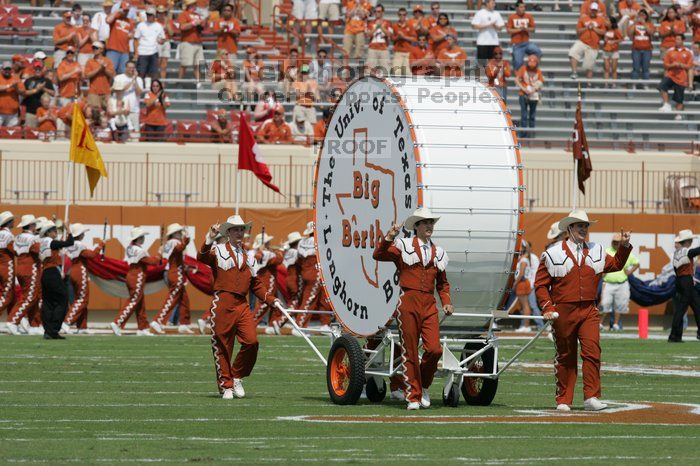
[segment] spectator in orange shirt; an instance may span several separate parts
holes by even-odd
[[[25,79],[30,76],[33,72],[31,69],[30,63],[25,56],[19,54],[15,54],[12,58],[12,70],[15,75],[21,79]]]
[[[77,61],[81,67],[84,67],[89,59],[92,58],[92,43],[97,41],[97,33],[91,26],[90,16],[86,13],[82,15],[82,25],[77,29],[78,43],[76,47],[77,53]]]
[[[65,56],[65,50],[70,46],[76,46],[78,43],[78,37],[77,28],[71,24],[72,15],[70,11],[65,11],[62,16],[62,22],[55,26],[53,32],[53,40],[55,49],[54,56],[54,65],[60,64]]]
[[[76,53],[75,48],[71,46],[66,51],[66,55],[63,61],[58,65],[57,74],[58,88],[59,96],[58,103],[61,107],[74,100],[79,91],[80,85],[82,78],[82,70],[80,65],[75,59]]]
[[[229,53],[226,49],[218,49],[216,58],[213,62],[210,70],[211,76],[211,85],[212,89],[218,92],[218,100],[225,101],[231,102],[237,98],[238,91],[234,65]]]
[[[225,4],[222,10],[222,15],[218,20],[211,22],[211,28],[217,35],[217,48],[226,50],[232,54],[236,54],[238,49],[237,44],[238,37],[240,36],[241,30],[240,24],[237,19],[233,15],[233,4]]]
[[[688,71],[693,69],[693,55],[691,51],[684,46],[684,36],[678,33],[675,37],[675,43],[673,48],[669,49],[664,57],[664,64],[665,74],[659,86],[659,90],[664,104],[658,110],[664,113],[670,113],[672,110],[669,100],[669,90],[673,90],[673,99],[676,104],[676,120],[682,120],[682,114],[685,88],[689,86],[689,80]]]
[[[405,75],[409,74],[410,64],[410,53],[414,44],[417,40],[417,34],[414,28],[407,22],[407,10],[403,8],[398,9],[398,21],[392,26],[393,32],[394,54],[392,62],[392,74]]]
[[[369,71],[373,73],[380,73],[384,76],[389,75],[391,63],[390,59],[389,44],[389,38],[393,36],[393,32],[391,24],[388,20],[384,19],[384,8],[382,4],[377,4],[374,10],[375,15],[375,19],[368,23],[366,35],[369,40],[366,62],[366,66]]]
[[[426,19],[424,13],[423,8],[419,3],[413,7],[413,17],[407,21],[409,25],[413,28],[417,35],[424,34],[429,34],[430,22]]]
[[[438,61],[441,67],[443,76],[458,77],[464,76],[465,63],[467,59],[467,55],[465,51],[456,45],[456,37],[451,35],[446,36],[447,46],[441,50],[437,56]]]
[[[417,45],[411,49],[409,58],[412,74],[417,76],[430,75],[436,75],[436,59],[429,44],[427,34],[419,34]]]
[[[599,8],[597,3],[590,3],[590,16],[582,15],[577,24],[577,30],[578,38],[571,47],[568,54],[570,58],[571,74],[571,79],[578,79],[577,72],[578,62],[581,62],[581,69],[585,71],[587,78],[592,79],[596,60],[598,55],[599,43],[606,30],[606,23],[604,17],[597,12]]]
[[[166,114],[166,110],[170,105],[169,99],[163,88],[161,81],[155,78],[151,84],[150,90],[147,94],[144,101],[146,105],[146,114],[144,118],[144,139],[147,141],[165,141],[167,137],[166,132],[168,121]]]
[[[675,36],[679,34],[685,34],[686,30],[686,26],[685,22],[679,15],[677,7],[675,5],[667,9],[661,20],[658,32],[661,42],[660,41],[661,56],[663,57],[667,50],[675,46]]]
[[[254,48],[248,47],[246,51],[246,58],[243,63],[244,75],[243,91],[246,100],[252,101],[256,98],[258,98],[264,93],[264,89],[262,85],[262,81],[264,69],[264,64],[257,52]]]
[[[504,101],[507,101],[507,78],[511,76],[511,67],[509,62],[503,59],[503,51],[500,47],[496,47],[493,52],[493,58],[487,62],[486,71],[486,75],[488,79],[488,85],[496,89],[496,90]]]
[[[271,144],[274,143],[292,143],[293,141],[291,127],[284,121],[284,108],[280,105],[276,110],[272,119],[266,121],[260,126],[256,132],[256,138],[258,142]]]
[[[700,43],[700,1],[696,0],[694,8],[688,17],[688,22],[691,27],[693,31],[692,40],[693,43]]]
[[[533,16],[526,12],[526,6],[523,0],[517,0],[515,10],[517,11],[508,18],[506,28],[511,37],[513,66],[516,71],[523,65],[524,57],[535,54],[540,59],[542,55],[541,49],[534,43],[530,41],[530,34],[535,33],[535,20]]]
[[[111,90],[111,79],[116,75],[112,62],[104,56],[104,44],[98,41],[93,43],[92,46],[94,57],[87,62],[84,71],[85,78],[89,80],[88,95],[88,103],[91,107],[104,110],[106,109],[107,103]]]
[[[595,7],[591,6],[596,3],[598,12],[597,10],[598,15],[605,16],[607,15],[607,10],[605,5],[603,1],[597,0],[587,0],[583,2],[580,11],[580,16],[591,16],[590,12]]]
[[[604,77],[606,81],[605,86],[615,88],[616,84],[608,81],[609,79],[616,80],[618,76],[619,46],[623,38],[622,33],[618,27],[617,19],[613,17],[614,18],[610,18],[610,23],[603,39],[604,41],[603,47],[604,65]]]
[[[273,118],[275,112],[278,106],[278,104],[275,92],[265,91],[262,96],[258,101],[254,109],[252,116],[255,122],[262,122]]]
[[[2,65],[2,71],[0,74],[0,127],[5,127],[18,126],[19,122],[18,115],[20,105],[19,96],[23,89],[21,79],[12,73],[12,62],[5,61]]]
[[[283,60],[280,70],[279,80],[282,81],[282,86],[284,94],[288,97],[292,89],[293,83],[297,80],[301,61],[299,58],[299,50],[295,47],[291,47],[288,54],[288,58]]]
[[[192,67],[195,80],[199,83],[200,75],[198,64],[204,60],[201,32],[202,34],[204,20],[196,10],[197,9],[196,0],[184,0],[185,9],[180,14],[177,19],[181,36],[181,42],[179,46],[180,66],[178,73],[178,78],[183,80],[186,67]]]
[[[215,114],[216,118],[210,122],[211,141],[217,143],[232,143],[232,133],[233,129],[231,124],[227,117],[227,112],[223,109],[218,109]]]
[[[517,70],[515,82],[519,89],[519,102],[521,110],[521,115],[520,128],[535,128],[536,112],[537,105],[540,100],[540,92],[544,83],[544,78],[538,66],[540,61],[534,54],[528,57],[526,64]],[[535,133],[529,133],[525,131],[521,131],[519,137],[523,138],[534,137]]]
[[[322,119],[317,121],[313,128],[314,136],[314,140],[316,143],[320,143],[324,140],[330,120],[332,114],[330,109],[327,108],[322,111]]]
[[[621,31],[627,31],[629,25],[633,23],[638,13],[641,9],[640,4],[635,0],[619,0],[617,8],[619,13],[619,17],[618,24]]]
[[[628,26],[627,33],[628,37],[632,40],[632,79],[643,79],[648,80],[650,76],[649,72],[653,46],[651,41],[655,31],[654,25],[649,20],[649,13],[645,10],[640,10],[635,19],[634,23]],[[648,86],[644,85],[645,89]]]
[[[348,0],[346,7],[346,22],[342,46],[347,53],[349,57],[356,59],[360,59],[362,55],[365,44],[365,31],[367,27],[367,20],[372,7],[368,2],[361,0]]]
[[[293,83],[293,90],[296,97],[295,104],[292,115],[293,121],[298,121],[298,116],[303,115],[303,120],[312,125],[316,122],[317,118],[314,103],[320,101],[320,96],[317,82],[313,79],[309,77],[309,66],[305,63],[301,68],[298,80]]]
[[[57,116],[65,127],[70,128],[72,124],[72,120],[73,110],[74,105],[78,105],[86,118],[89,118],[91,111],[90,107],[87,105],[87,101],[86,96],[82,96],[76,101],[70,103],[58,109]]]
[[[440,51],[447,48],[447,36],[451,35],[455,38],[457,37],[457,33],[454,27],[450,26],[449,17],[445,14],[441,12],[437,24],[430,29],[430,42],[432,46],[433,53],[437,56],[439,56]]]
[[[41,98],[41,107],[38,108],[36,113],[38,125],[38,129],[44,139],[51,139],[55,137],[57,128],[56,124],[57,116],[57,111],[54,105],[53,106],[51,96],[47,94],[43,94]]]
[[[106,20],[107,23],[110,27],[110,34],[106,44],[106,58],[112,62],[116,74],[122,74],[129,58],[129,41],[133,38],[134,30],[134,22],[127,17],[130,6],[127,1],[121,1],[121,7],[109,15]]]
[[[440,9],[440,4],[437,0],[431,3],[431,14],[425,18],[426,24],[428,31],[433,27],[437,25],[439,21]]]

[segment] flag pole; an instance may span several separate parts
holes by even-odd
[[[65,208],[64,213],[64,224],[68,224],[69,220],[69,208],[72,197],[72,191],[74,171],[74,162],[69,161],[67,181],[66,194]]]
[[[239,155],[236,167],[236,178],[235,201],[235,214],[239,216],[239,209],[241,190],[240,164],[240,130],[239,128],[238,147]],[[243,105],[241,101],[239,104],[239,122],[241,118],[246,118],[243,110]]]
[[[573,188],[572,199],[572,210],[576,210],[578,202],[578,168],[579,160],[574,156],[574,164],[572,190]],[[578,87],[578,101],[579,105],[582,105],[582,96],[581,85],[579,82]],[[577,129],[577,132],[574,137],[578,137],[578,132],[581,129]]]

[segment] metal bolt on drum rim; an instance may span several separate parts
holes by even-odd
[[[339,396],[343,396],[347,391],[350,381],[349,358],[347,353],[344,348],[339,348],[334,355],[330,363],[331,365],[330,371],[331,379],[331,384],[335,393]]]

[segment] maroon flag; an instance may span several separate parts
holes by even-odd
[[[238,161],[238,170],[251,170],[261,182],[274,191],[281,194],[279,188],[272,183],[272,177],[268,167],[264,162],[260,148],[256,141],[252,130],[248,123],[244,112],[240,112],[240,124],[238,142],[239,146]]]
[[[582,118],[581,99],[579,99],[576,111],[573,138],[573,156],[576,162],[578,185],[580,191],[585,195],[585,186],[584,182],[589,178],[592,171],[592,165],[589,153],[589,149],[586,137]]]

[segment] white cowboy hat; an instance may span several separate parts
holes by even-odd
[[[682,242],[687,240],[691,240],[697,237],[698,235],[693,234],[692,230],[686,229],[685,230],[681,230],[675,238],[674,241],[677,243]]]
[[[411,216],[410,216],[405,220],[404,225],[407,230],[413,230],[416,223],[423,220],[432,219],[436,222],[441,218],[435,215],[426,207],[420,207],[413,212]]]
[[[252,222],[247,222],[249,223],[244,222],[240,215],[233,215],[228,218],[225,222],[221,224],[219,230],[222,235],[226,235],[226,234],[230,228],[238,226],[243,226],[247,232],[252,228]]]
[[[289,232],[286,243],[287,245],[291,245],[291,244],[299,241],[304,238],[303,237],[298,231],[295,231],[290,233]]]
[[[47,220],[43,222],[42,222],[39,234],[41,235],[39,236],[45,236],[48,231],[52,229],[56,228],[56,224],[52,221]]]
[[[165,236],[169,237],[175,233],[183,231],[186,228],[178,223],[174,223],[167,226]]]
[[[586,223],[590,224],[597,223],[597,221],[593,221],[589,219],[585,211],[581,210],[572,210],[568,216],[563,219],[559,221],[558,225],[559,229],[563,232],[567,231],[568,227],[573,224],[578,223]]]
[[[81,223],[73,223],[75,224],[71,224],[70,228],[71,234],[73,237],[77,237],[90,230],[86,226]]]
[[[112,88],[113,91],[122,91],[125,89],[126,85],[126,83],[121,80],[117,80],[119,81],[114,81]]]
[[[131,230],[130,235],[130,239],[132,242],[138,238],[146,236],[148,234],[145,230],[140,227],[136,227]]]
[[[5,211],[1,213],[0,214],[0,226],[1,226],[7,223],[15,218],[11,211]]]
[[[308,222],[305,230],[303,231],[303,235],[310,235],[314,233],[314,223],[315,222],[311,221],[309,222]]]
[[[561,234],[563,233],[559,228],[559,223],[558,221],[553,223],[550,227],[549,231],[547,233],[547,238],[548,240],[552,240],[556,238]]]
[[[254,240],[253,247],[253,249],[256,249],[262,246],[262,242],[263,238],[262,237],[262,233],[258,234],[257,234]],[[265,235],[265,243],[267,243],[272,240],[275,237],[271,235]]]
[[[32,224],[36,224],[37,222],[36,218],[32,215],[30,214],[26,214],[21,217],[21,220],[18,226],[19,227],[21,228],[26,227]]]

